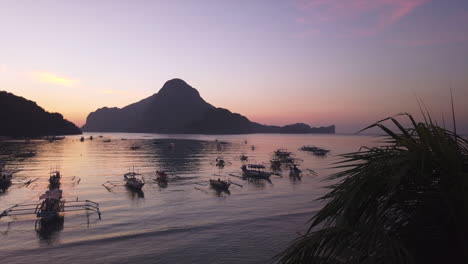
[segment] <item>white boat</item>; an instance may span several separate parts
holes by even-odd
[[[145,183],[143,179],[141,174],[135,173],[137,172],[132,171],[125,174],[124,175],[125,185],[132,188],[137,189],[142,189]]]

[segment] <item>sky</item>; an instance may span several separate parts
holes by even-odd
[[[335,125],[338,133],[352,133],[373,122],[401,112],[409,112],[419,116],[418,100],[422,100],[432,116],[450,120],[450,90],[453,91],[458,129],[468,133],[468,4],[466,0],[177,0],[130,1],[84,0],[77,1],[57,0],[0,0],[0,90],[5,90],[34,101],[48,111],[60,113],[79,126],[83,125],[89,113],[101,107],[122,107],[156,93],[168,79],[181,78],[198,90],[206,102],[244,115],[256,122],[279,125],[303,122],[313,126]]]

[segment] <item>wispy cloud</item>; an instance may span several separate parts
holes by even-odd
[[[356,35],[373,35],[378,33],[409,15],[412,11],[430,1],[431,0],[298,0],[297,5],[302,14],[302,16],[296,18],[296,22],[302,24],[306,24],[312,27],[318,28],[329,23],[342,23],[348,27],[351,34]]]
[[[40,82],[47,83],[55,84],[60,86],[71,87],[75,86],[78,81],[77,79],[73,79],[66,77],[60,76],[53,73],[47,72],[33,72],[32,75],[34,79]]]

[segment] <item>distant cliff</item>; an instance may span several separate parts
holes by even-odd
[[[32,101],[26,99],[4,91],[0,91],[0,136],[15,137],[34,137],[50,135],[59,135],[80,134],[82,133],[80,129],[72,123],[64,119],[62,115],[58,113],[49,113]]]
[[[159,92],[147,98],[123,108],[101,108],[89,114],[85,125],[82,127],[83,131],[96,132],[131,132],[154,133],[182,133],[205,134],[236,134],[259,133],[335,133],[335,126],[316,128],[312,128],[305,124],[295,124],[281,127],[262,125],[251,121],[246,117],[222,108],[217,108],[203,100],[198,91],[180,79],[174,79],[166,82]]]

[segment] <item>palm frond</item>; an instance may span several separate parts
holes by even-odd
[[[468,261],[468,256],[464,253],[468,247],[468,172],[468,141],[460,137],[455,133],[439,127],[432,120],[430,113],[426,112],[424,123],[417,123],[411,115],[406,113],[384,119],[369,126],[365,129],[379,127],[386,135],[385,144],[379,147],[363,148],[356,152],[341,155],[341,160],[335,163],[335,168],[343,170],[330,176],[326,180],[332,182],[327,187],[330,191],[318,200],[326,202],[322,209],[308,221],[310,225],[307,233],[293,242],[285,251],[276,256],[276,260],[281,263],[418,263],[436,261],[442,256],[447,259]],[[404,127],[397,117],[407,117],[411,127]],[[388,120],[398,129],[394,131],[384,124]],[[439,249],[427,252],[421,249],[435,247]]]

